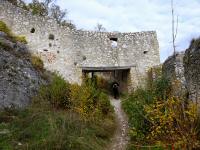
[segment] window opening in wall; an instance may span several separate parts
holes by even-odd
[[[110,38],[111,42],[111,46],[114,48],[117,47],[117,46],[118,42],[117,44],[118,38]]]
[[[33,33],[35,33],[35,28],[32,28],[30,32]]]
[[[149,52],[147,51],[142,52],[145,54],[146,54]]]
[[[118,39],[119,38],[110,38],[111,41],[116,41],[117,43]]]
[[[54,40],[54,38],[55,38],[53,34],[49,34],[49,40]]]
[[[87,59],[86,56],[83,56],[82,59],[85,60]]]

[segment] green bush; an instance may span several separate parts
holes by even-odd
[[[136,141],[140,141],[144,139],[145,137],[145,135],[148,131],[149,127],[149,123],[145,116],[144,105],[152,103],[153,99],[152,93],[148,91],[142,90],[144,89],[138,89],[133,93],[126,99],[122,102],[122,105],[124,109],[127,114],[129,119],[130,129],[130,134],[131,140]]]
[[[96,83],[90,80],[89,80],[86,82],[81,86],[76,85],[76,84],[71,86],[70,92],[70,96],[73,104],[76,109],[83,117],[88,119],[93,118],[93,119],[97,118],[97,119],[101,118],[106,115],[107,115],[111,112],[113,112],[113,110],[109,100],[108,96],[96,87]]]
[[[110,111],[111,113],[112,109],[109,99],[108,95],[106,95],[106,94],[101,92],[99,96],[99,108],[100,108],[102,113],[105,115],[107,115]]]
[[[122,105],[124,109],[128,116],[130,125],[130,133],[131,141],[134,142],[139,142],[145,144],[149,143],[148,142],[147,138],[146,140],[146,135],[148,134],[151,127],[151,122],[146,115],[147,115],[145,111],[144,110],[144,106],[152,104],[156,100],[165,100],[170,96],[171,88],[170,82],[165,77],[161,76],[156,79],[151,81],[151,85],[153,86],[149,86],[145,89],[138,89],[134,92],[130,94],[127,98],[123,100]]]
[[[134,145],[153,145],[157,146],[168,145],[174,145],[177,149],[181,147],[191,147],[195,148],[199,147],[199,141],[198,137],[199,133],[199,118],[197,112],[197,105],[191,104],[185,99],[185,96],[173,97],[172,90],[172,86],[174,86],[169,80],[162,76],[152,81],[152,84],[145,89],[139,89],[134,92],[127,97],[123,102],[123,107],[128,116],[129,120],[130,128],[130,134],[131,140],[129,150],[135,149]],[[178,86],[174,88],[175,90],[179,88]]]
[[[50,102],[51,105],[55,108],[60,108],[69,109],[71,107],[71,103],[69,95],[69,83],[68,83],[61,77],[55,74],[53,77],[52,82],[48,85],[44,85],[40,87],[39,93],[37,97],[35,97],[36,100]]]
[[[164,76],[159,77],[161,78],[156,79],[153,83],[153,87],[152,92],[156,98],[161,100],[165,100],[169,97],[167,96],[170,96],[171,90],[171,84],[169,80],[170,79],[168,79]]]

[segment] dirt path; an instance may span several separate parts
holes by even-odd
[[[111,97],[110,99],[111,103],[113,106],[115,111],[117,124],[117,129],[115,133],[113,139],[112,137],[112,142],[109,148],[109,150],[125,150],[128,143],[129,138],[128,135],[128,123],[127,118],[121,107],[121,100],[117,100]]]

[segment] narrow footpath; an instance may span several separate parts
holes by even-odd
[[[127,145],[129,140],[128,133],[128,120],[126,115],[122,109],[121,106],[121,100],[119,99],[117,100],[111,97],[110,98],[111,103],[114,108],[116,117],[117,127],[116,131],[113,138],[112,137],[112,142],[110,146],[109,145],[109,150],[126,150]]]

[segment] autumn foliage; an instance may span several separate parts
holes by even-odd
[[[200,126],[199,117],[199,108],[198,104],[194,103],[186,97],[187,94],[182,93],[178,95],[174,95],[175,91],[179,91],[180,86],[177,81],[172,82],[170,81],[162,75],[159,75],[158,77],[148,82],[148,86],[144,89],[139,89],[135,91],[125,98],[123,102],[123,107],[129,118],[130,128],[129,134],[131,138],[130,146],[130,150],[135,149],[135,145],[146,146],[152,147],[157,146],[163,149],[170,147],[176,149],[196,149],[200,148],[199,133]]]

